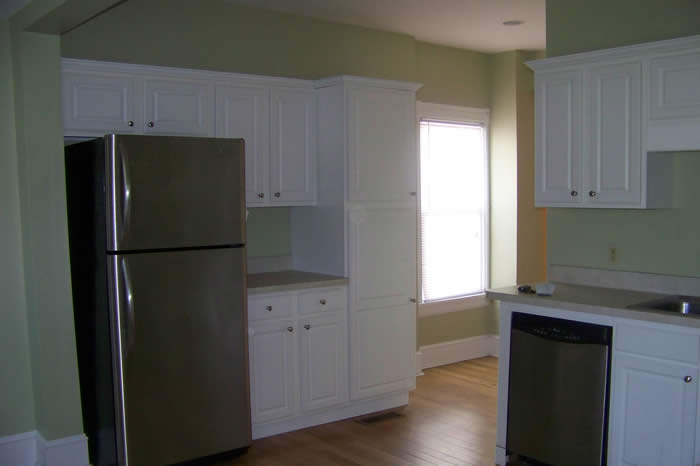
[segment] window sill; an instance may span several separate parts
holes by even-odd
[[[451,299],[426,303],[422,303],[418,305],[418,317],[420,318],[443,314],[480,308],[487,306],[490,302],[484,293],[477,295],[464,298]]]

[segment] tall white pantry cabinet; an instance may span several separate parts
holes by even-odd
[[[416,139],[415,94],[420,84],[343,76],[317,81],[319,127],[318,138],[318,207],[293,209],[291,215],[291,237],[295,268],[349,277],[350,400],[361,400],[398,392],[406,392],[415,387],[417,206],[418,157]]]

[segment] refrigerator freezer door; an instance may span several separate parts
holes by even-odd
[[[242,139],[228,139],[126,135],[105,136],[106,159],[107,251],[125,251],[240,244],[245,243],[244,144]]]
[[[244,247],[166,252],[137,253],[109,256],[111,291],[110,303],[113,326],[113,353],[115,357],[116,379],[123,382],[115,388],[119,437],[120,465],[131,466],[172,464],[244,447],[251,443],[251,432],[248,371]]]

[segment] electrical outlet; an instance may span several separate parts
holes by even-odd
[[[617,250],[615,246],[611,246],[613,247],[609,247],[609,249],[608,260],[610,264],[615,264],[617,261]]]

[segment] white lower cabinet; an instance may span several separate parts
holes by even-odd
[[[274,320],[252,323],[249,332],[249,348],[251,392],[251,410],[253,423],[257,423],[290,416],[295,412],[297,406],[296,395],[297,351],[293,324],[291,320]]]
[[[300,417],[309,412],[340,404],[348,400],[347,357],[347,338],[346,287],[331,287],[327,288],[250,296],[249,301],[249,345],[252,425]],[[320,309],[309,305],[315,302],[322,303]],[[336,304],[336,299],[340,294],[344,298],[340,304]]]
[[[344,313],[331,313],[331,314],[299,319],[301,407],[302,411],[322,408],[338,404],[347,400],[346,326]]]
[[[680,466],[696,464],[695,453],[698,387],[698,368],[669,361],[654,359],[618,352],[615,356],[613,399],[611,414],[611,464],[617,465],[660,466]]]

